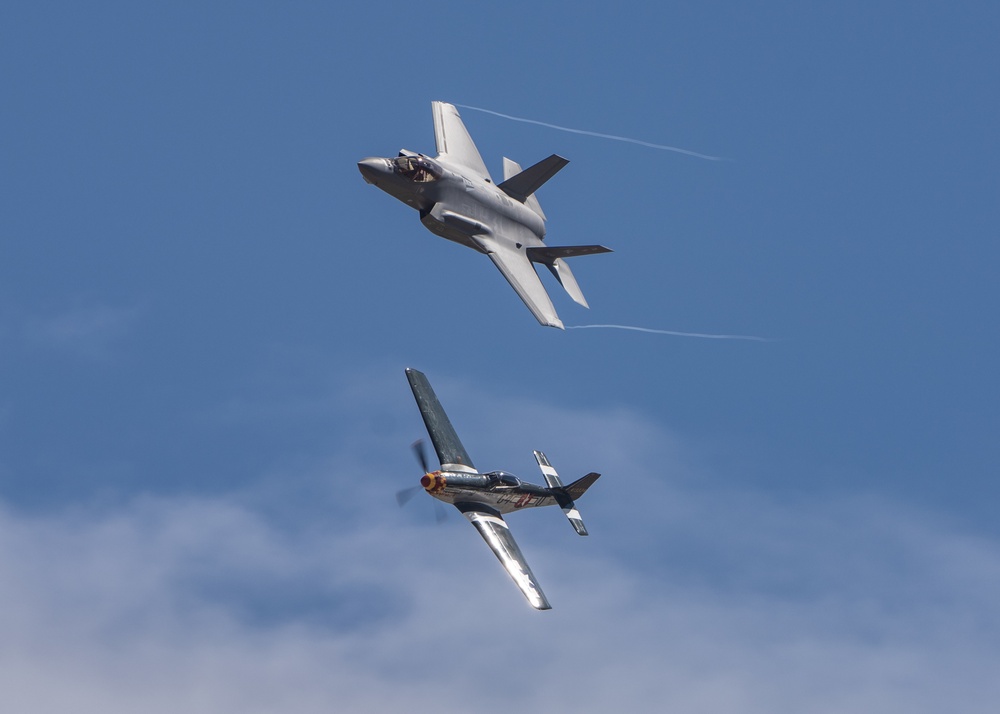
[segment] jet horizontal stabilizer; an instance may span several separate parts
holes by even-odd
[[[562,258],[613,252],[611,249],[598,245],[587,245],[585,246],[550,246],[528,247],[525,251],[527,257],[530,261],[546,265],[573,300],[585,308],[589,306],[569,266]]]
[[[526,202],[528,198],[561,169],[570,162],[566,159],[554,154],[549,157],[507,179],[496,186],[509,196],[522,203]]]
[[[526,248],[527,257],[533,262],[545,264],[552,264],[556,259],[613,252],[610,248],[599,245],[583,245],[579,246],[556,246],[530,247]]]

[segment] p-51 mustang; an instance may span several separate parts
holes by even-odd
[[[574,502],[601,476],[592,472],[565,487],[542,451],[533,451],[548,487],[529,484],[506,472],[496,471],[483,474],[477,472],[424,374],[408,367],[406,374],[424,422],[440,462],[440,469],[431,473],[420,441],[413,444],[425,472],[419,485],[433,497],[454,505],[476,528],[533,607],[540,610],[552,609],[512,536],[502,514],[524,508],[557,505],[561,508],[578,534],[589,535]],[[414,489],[408,489],[397,495],[402,505],[405,495]]]
[[[357,164],[365,180],[419,211],[421,223],[435,234],[487,254],[541,324],[565,329],[533,265],[544,263],[577,304],[589,307],[565,258],[612,251],[599,245],[549,247],[544,244],[546,218],[534,193],[569,161],[555,154],[523,171],[519,164],[505,157],[503,161],[504,181],[495,185],[455,106],[441,102],[431,102],[438,156],[434,158],[403,149],[396,158],[365,158]]]

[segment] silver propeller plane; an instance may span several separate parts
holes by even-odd
[[[432,106],[437,153],[435,158],[403,149],[396,158],[365,158],[357,164],[365,180],[419,211],[421,222],[434,234],[469,247],[489,257],[542,325],[565,329],[534,267],[537,262],[548,268],[574,301],[585,307],[589,307],[565,259],[570,257],[610,252],[608,248],[598,245],[549,247],[544,244],[545,216],[534,193],[569,162],[555,154],[524,170],[506,156],[503,161],[504,181],[495,185],[454,104],[434,101]]]
[[[543,487],[522,481],[512,474],[502,471],[478,473],[424,374],[408,367],[406,375],[440,463],[439,470],[430,471],[420,440],[413,445],[425,472],[418,487],[401,491],[397,496],[401,506],[415,490],[422,488],[434,498],[454,505],[475,527],[533,607],[540,610],[552,609],[509,530],[502,514],[526,508],[559,505],[576,532],[582,536],[589,535],[574,502],[600,477],[598,473],[590,473],[565,487],[543,452],[533,451],[547,486]]]

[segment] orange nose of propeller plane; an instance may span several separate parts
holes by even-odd
[[[427,492],[435,492],[444,488],[447,480],[442,476],[440,471],[437,472],[427,473],[420,479],[420,484]]]

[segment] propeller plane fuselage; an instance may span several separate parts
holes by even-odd
[[[428,494],[447,503],[457,505],[467,502],[490,505],[503,515],[523,508],[557,505],[556,497],[549,488],[528,483],[507,472],[497,471],[484,474],[450,471],[435,471],[426,474],[421,479],[420,484]]]

